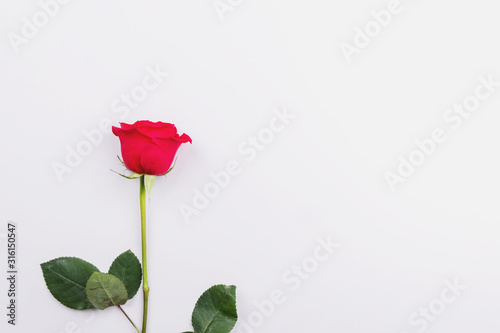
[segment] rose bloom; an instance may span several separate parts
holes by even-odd
[[[191,138],[186,134],[178,135],[175,125],[168,123],[143,120],[138,121],[133,124],[120,123],[120,127],[112,127],[112,131],[120,139],[123,161],[128,169],[138,174],[161,175],[166,174],[172,164],[178,149],[182,143],[192,142]]]

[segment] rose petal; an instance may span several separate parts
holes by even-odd
[[[145,173],[143,169],[140,161],[142,152],[151,144],[151,139],[141,134],[138,130],[133,128],[124,130],[113,126],[113,133],[119,137],[121,145],[121,150],[124,163],[127,168],[132,171],[141,174]]]
[[[120,123],[121,130],[122,129],[129,129],[134,128],[134,125],[129,124],[125,123]]]
[[[173,137],[173,139],[181,143],[185,143],[189,142],[192,143],[192,139],[186,134],[182,134],[179,138],[178,133],[177,135]]]
[[[141,156],[141,164],[142,168],[146,174],[155,175],[163,175],[168,171],[172,164],[175,157],[177,151],[181,144],[173,140],[169,139],[153,139],[152,143],[144,150]]]
[[[141,133],[147,136],[154,138],[170,138],[176,135],[177,131],[176,127],[172,124],[157,122],[159,123],[155,123],[145,124],[146,123],[138,124],[136,127]]]

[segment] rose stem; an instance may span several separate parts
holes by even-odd
[[[149,290],[147,268],[147,248],[146,243],[147,239],[146,234],[146,198],[145,179],[144,175],[140,177],[140,201],[141,219],[142,253],[143,277],[143,293],[144,297],[143,316],[142,333],[146,333],[147,322],[148,306]]]
[[[139,330],[133,322],[125,312],[120,305],[117,305],[117,306],[126,317],[136,330],[139,333],[140,333]]]

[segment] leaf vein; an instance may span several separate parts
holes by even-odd
[[[207,332],[207,330],[212,324],[215,317],[220,313],[221,313],[220,309],[224,303],[224,302],[228,296],[229,295],[224,295],[223,299],[220,302],[219,307],[218,305],[217,310],[203,331],[203,333]]]
[[[86,287],[82,285],[73,280],[72,280],[58,272],[50,268],[48,268],[48,270],[65,279],[80,287],[84,288]]]

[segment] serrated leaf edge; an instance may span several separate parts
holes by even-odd
[[[198,299],[196,303],[193,311],[192,320],[193,322],[193,319],[194,313],[199,304],[201,297],[207,292],[214,288],[222,286],[225,287],[230,287],[228,288],[234,287],[235,293],[234,298],[236,303],[237,298],[236,293],[236,288],[238,288],[234,285],[230,285],[218,284],[219,285],[214,285],[209,288],[203,292],[201,296]],[[207,329],[209,328],[213,321],[213,319],[217,314],[221,312],[219,309],[221,307],[219,306],[216,313],[215,314],[209,322],[209,324],[204,328],[202,332],[195,332],[198,333],[207,333]],[[236,320],[234,324],[232,325],[231,330],[235,327],[238,317],[237,306],[236,308]],[[226,299],[224,298],[221,302],[221,304]],[[194,329],[194,324],[193,327]]]
[[[47,284],[45,272],[43,265],[48,264],[53,261],[63,259],[76,259],[81,260],[89,264],[94,267],[97,271],[95,272],[100,272],[98,268],[96,266],[89,262],[80,258],[76,257],[73,257],[67,256],[65,257],[59,257],[40,264],[42,270],[42,274],[44,279],[45,284],[47,288],[51,294],[58,302],[67,307],[72,309],[81,310],[85,310],[83,309],[78,309],[71,307],[68,306],[59,301],[59,299],[54,295],[52,291]],[[86,286],[82,286],[74,281],[71,280],[66,278],[67,280],[72,282],[77,285],[86,289]],[[90,309],[95,308],[93,304],[88,300],[91,307],[86,309]],[[61,275],[60,274],[52,270],[49,271],[56,273],[57,275]]]
[[[116,277],[125,285],[124,281],[123,281],[118,277],[111,273],[110,274],[110,270],[119,257],[128,252],[129,252],[136,258],[140,265],[141,275],[141,282],[142,284],[143,275],[142,268],[142,264],[136,255],[129,249],[125,251],[117,256],[113,261],[108,270],[108,274],[112,275]],[[127,299],[132,299],[137,294],[138,290],[130,297]],[[128,295],[128,290],[126,287],[127,293]]]

